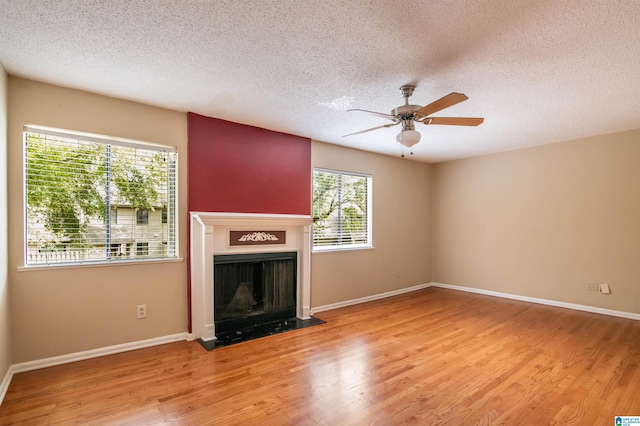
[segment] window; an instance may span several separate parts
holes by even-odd
[[[137,210],[136,213],[136,223],[139,225],[148,224],[149,222],[149,211],[147,210]]]
[[[314,250],[345,248],[356,248],[371,247],[371,194],[372,176],[326,170],[316,169],[313,172],[313,214],[314,218],[313,235]]]
[[[176,258],[176,155],[175,148],[116,138],[26,125],[24,135],[25,156],[25,264],[30,265],[70,264],[130,260],[142,255],[146,258]],[[137,228],[136,223],[150,223],[151,217],[158,226]],[[167,224],[161,224],[160,212],[167,209]],[[150,252],[149,247],[167,247]],[[130,246],[136,243],[136,252],[132,253]]]
[[[166,208],[163,208],[161,212],[161,223],[163,224],[167,224],[168,222],[168,212]]]
[[[110,223],[112,224],[116,224],[118,223],[117,216],[117,208],[115,207],[111,207],[110,212]]]

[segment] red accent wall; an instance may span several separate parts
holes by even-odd
[[[188,210],[202,212],[223,212],[288,214],[311,215],[311,139],[208,117],[189,112],[187,116],[188,144]],[[192,333],[190,275],[188,271],[187,289],[188,311],[188,330]],[[190,272],[190,253],[187,259],[187,267]]]
[[[188,211],[294,214],[311,215],[311,139],[203,116],[188,112]]]

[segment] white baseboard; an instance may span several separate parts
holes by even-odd
[[[353,305],[367,302],[381,299],[406,293],[423,289],[431,286],[432,282],[418,285],[383,293],[335,303],[311,308],[311,313],[312,315],[316,313],[329,310]]]
[[[0,405],[1,405],[4,398],[9,387],[9,385],[12,379],[14,372],[12,369],[13,366],[9,366],[9,368],[6,373],[1,383],[0,384]]]
[[[640,314],[636,313],[615,310],[546,299],[530,297],[475,288],[441,283],[435,282],[431,282],[393,291],[365,297],[335,303],[316,307],[311,309],[312,314],[324,311],[353,305],[389,297],[430,287],[436,287],[479,294],[546,305],[612,316],[635,320],[640,320]]]
[[[14,374],[73,362],[118,353],[139,349],[180,341],[188,340],[189,334],[185,332],[176,334],[149,339],[121,344],[100,348],[79,352],[53,357],[37,360],[14,364],[10,366],[0,386],[0,405],[2,404],[10,383]]]
[[[613,310],[585,305],[576,304],[552,300],[524,296],[475,288],[432,282],[430,286],[485,295],[522,301],[551,306],[577,310],[635,320],[640,320],[640,314],[622,311]]]

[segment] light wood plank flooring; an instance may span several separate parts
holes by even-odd
[[[0,410],[0,424],[60,424],[131,425],[154,424],[198,425],[212,424],[309,425],[543,425],[613,425],[615,415],[640,415],[640,321],[630,320],[430,287],[418,292],[316,314],[328,323],[207,352],[196,342],[179,342],[15,375]]]

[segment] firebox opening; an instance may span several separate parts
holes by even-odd
[[[276,253],[267,253],[232,255],[214,255],[214,313],[216,333],[237,330],[283,319],[294,318],[296,314],[297,252],[278,252]]]

